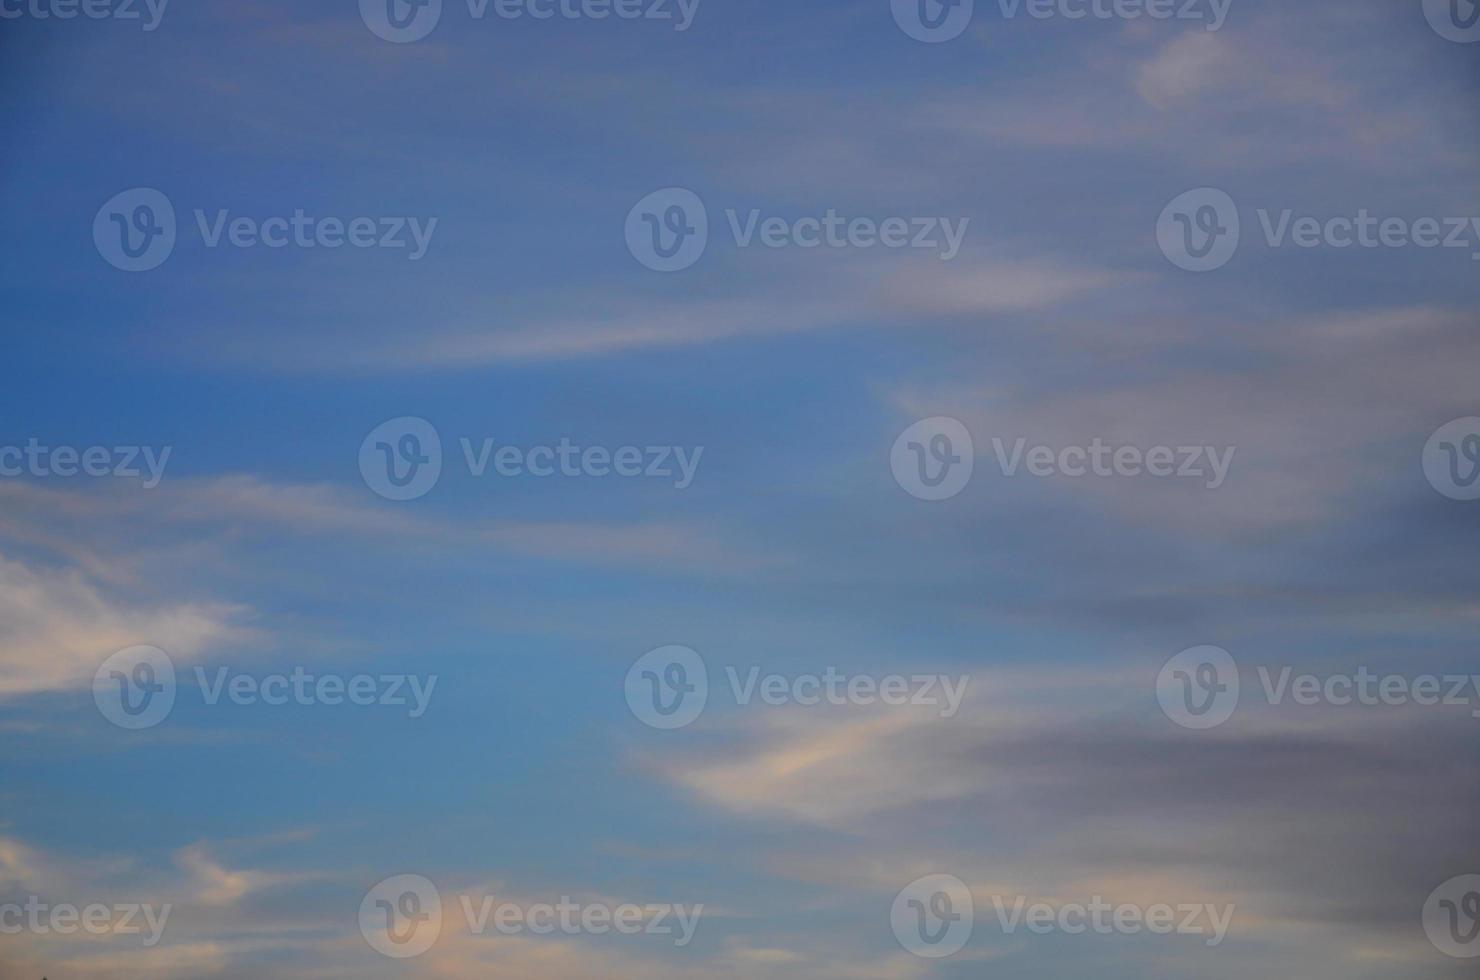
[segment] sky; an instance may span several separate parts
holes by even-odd
[[[1096,975],[1105,980],[1471,978],[1480,948],[1480,562],[1480,115],[1480,29],[1473,0],[965,0],[488,0],[0,1],[0,317],[0,980],[388,980],[392,978],[938,980]]]

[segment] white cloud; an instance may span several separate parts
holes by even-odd
[[[1174,104],[1198,100],[1207,90],[1220,88],[1227,83],[1227,69],[1238,64],[1228,43],[1216,33],[1196,32],[1184,35],[1166,45],[1138,69],[1136,91],[1153,106],[1164,108]]]
[[[213,603],[177,603],[150,604],[111,599],[80,572],[40,570],[0,555],[0,696],[59,690],[89,684],[99,664],[117,650],[140,644],[158,646],[187,661],[233,633],[233,621],[242,611],[240,607]]]

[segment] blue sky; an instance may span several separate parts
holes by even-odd
[[[887,0],[807,5],[703,0],[685,31],[664,20],[478,18],[452,0],[427,38],[399,44],[375,35],[353,4],[171,3],[153,31],[132,20],[0,20],[5,385],[0,386],[0,447],[170,447],[162,478],[0,475],[0,902],[169,903],[175,911],[157,946],[127,935],[0,934],[0,978],[786,977],[891,980],[990,976],[1460,978],[1469,966],[1425,938],[1423,906],[1440,884],[1478,871],[1476,707],[1262,704],[1256,666],[1315,673],[1475,674],[1477,501],[1449,499],[1425,478],[1426,442],[1444,424],[1479,415],[1480,221],[1463,248],[1274,246],[1259,215],[1480,218],[1477,46],[1440,37],[1419,2],[1233,0],[1226,21],[1011,16],[982,0],[958,38],[925,44],[901,30]],[[692,944],[646,935],[473,936],[453,914],[459,895],[507,901],[704,905]],[[992,897],[1065,904],[1099,895],[1128,904],[1234,905],[1228,938],[1005,933]],[[971,676],[955,716],[873,705],[738,705],[723,667],[759,673]],[[992,444],[1235,448],[1226,481],[1005,474]],[[424,715],[389,705],[207,704],[194,668],[238,674],[437,675]],[[928,249],[740,247],[726,211],[741,215],[968,221],[960,253],[947,261]],[[407,248],[207,247],[194,214],[437,220],[421,258]],[[654,477],[473,475],[462,440],[504,446],[703,447],[691,485]],[[363,938],[356,911],[376,883],[406,873],[434,881],[446,904],[438,943],[414,959],[381,957]],[[1215,731],[1182,728],[1158,707],[1158,673],[1175,653],[1210,643],[1241,665],[1245,700]],[[709,668],[710,703],[687,728],[657,731],[628,708],[625,678],[639,656],[672,643],[697,650]],[[166,651],[180,674],[175,709],[159,725],[131,732],[99,712],[92,678],[108,656],[143,644]],[[1185,272],[1158,248],[1158,215],[1182,192],[1211,186],[1237,202],[1242,243],[1221,269]],[[708,248],[690,268],[656,273],[630,251],[623,226],[640,199],[674,186],[697,193],[709,213]],[[977,907],[972,939],[953,957],[915,957],[890,928],[898,893],[932,873],[965,881]],[[920,500],[890,466],[895,439],[917,421],[959,419],[976,448],[972,480],[950,500]],[[178,216],[175,248],[149,272],[116,269],[93,241],[99,209],[135,187],[159,190]],[[423,418],[441,437],[442,476],[415,500],[387,500],[360,472],[361,445],[382,422]]]

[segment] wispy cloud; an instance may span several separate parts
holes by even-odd
[[[59,690],[91,683],[93,673],[107,656],[119,649],[143,643],[165,646],[186,660],[200,655],[213,644],[232,636],[243,608],[229,604],[132,601],[110,596],[79,571],[37,569],[0,556],[0,666],[0,696]]]

